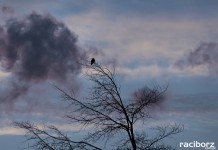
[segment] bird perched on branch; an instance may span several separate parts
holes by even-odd
[[[93,57],[91,60],[91,64],[92,66],[95,62],[95,59]]]

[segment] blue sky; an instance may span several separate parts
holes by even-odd
[[[146,84],[151,86],[157,84],[165,85],[169,84],[168,95],[169,93],[169,99],[156,117],[159,118],[159,123],[176,122],[184,124],[185,128],[184,132],[175,136],[176,140],[174,144],[186,141],[200,141],[209,142],[214,141],[218,147],[218,138],[217,134],[218,130],[218,70],[216,66],[218,50],[217,44],[218,42],[218,1],[214,0],[126,0],[112,0],[108,1],[104,0],[66,0],[62,1],[40,0],[35,1],[25,0],[0,0],[0,8],[6,6],[13,11],[3,12],[1,9],[0,16],[0,23],[3,27],[6,20],[12,17],[21,18],[27,15],[33,11],[40,14],[50,14],[60,21],[65,23],[68,28],[78,36],[78,45],[85,48],[92,47],[99,49],[102,53],[97,55],[91,54],[100,62],[116,60],[117,70],[124,95],[128,97],[135,89],[140,88]],[[23,138],[16,135],[23,135],[22,131],[14,129],[8,126],[12,120],[29,120],[53,123],[63,129],[68,130],[67,125],[59,124],[59,117],[53,117],[57,110],[60,112],[57,107],[61,102],[57,100],[58,94],[49,94],[55,93],[54,89],[50,88],[49,81],[31,88],[32,93],[28,93],[27,98],[31,97],[31,101],[19,99],[13,106],[9,107],[0,101],[0,144],[4,150],[15,149]],[[208,47],[204,52],[209,53],[213,56],[209,62],[202,62],[196,65],[191,61],[187,61],[191,53],[196,51],[202,43],[215,43],[216,47],[211,50]],[[4,89],[5,79],[10,76],[10,72],[5,74],[4,70],[0,71],[1,89]],[[186,64],[181,68],[175,64],[180,60],[187,60]],[[82,89],[85,90],[86,82],[79,77],[82,81],[83,85]],[[33,91],[44,92],[39,96]],[[11,144],[10,139],[15,142]]]

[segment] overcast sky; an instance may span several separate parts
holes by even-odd
[[[58,117],[63,115],[61,103],[58,99],[58,94],[50,83],[58,83],[61,87],[68,88],[80,89],[80,93],[85,93],[87,82],[83,77],[81,69],[74,66],[72,69],[66,70],[67,66],[62,66],[61,74],[50,72],[36,76],[37,70],[33,73],[26,72],[24,63],[28,58],[27,51],[22,51],[22,56],[26,56],[25,61],[9,57],[5,54],[5,50],[12,49],[16,49],[16,41],[21,41],[21,47],[29,48],[27,38],[20,33],[16,33],[18,24],[23,22],[25,27],[28,23],[28,18],[30,23],[34,22],[32,14],[36,14],[54,22],[54,26],[64,24],[63,31],[72,31],[67,36],[73,41],[70,45],[68,41],[64,41],[66,46],[75,48],[74,59],[79,59],[83,51],[92,49],[89,57],[95,57],[98,62],[104,64],[115,62],[117,67],[117,72],[121,79],[119,80],[125,97],[128,97],[136,89],[146,85],[150,86],[158,84],[164,86],[169,84],[168,92],[169,98],[156,116],[159,119],[158,124],[175,122],[184,124],[185,128],[184,132],[175,136],[174,145],[178,146],[179,142],[189,142],[193,141],[212,142],[218,147],[218,66],[218,1],[214,0],[95,0],[0,0],[0,50],[1,54],[0,81],[0,147],[5,150],[18,150],[20,146],[26,146],[22,142],[23,138],[17,135],[23,135],[22,131],[12,128],[9,125],[12,120],[30,120],[38,122],[45,122],[52,123],[65,130],[76,130],[76,128],[70,129],[68,125],[64,123],[60,123]],[[42,64],[52,68],[56,67],[48,61],[43,60],[39,65],[34,63],[38,68]],[[67,85],[70,77],[68,77],[69,71],[73,76],[73,84]],[[9,35],[14,37],[15,39],[10,41],[6,40]],[[34,34],[38,28],[37,27],[30,29]],[[30,50],[37,50],[33,43]],[[67,56],[66,61],[71,54],[66,51]],[[42,67],[36,70],[51,69]],[[33,61],[39,61],[31,58],[30,63]],[[5,58],[7,58],[6,64],[10,66],[5,66]],[[15,40],[17,36],[22,40]],[[67,48],[63,46],[56,44],[62,48]],[[30,39],[34,41],[39,39]]]

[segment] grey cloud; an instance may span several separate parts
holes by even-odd
[[[14,12],[14,8],[10,6],[5,6],[7,5],[3,6],[0,6],[0,11],[4,14],[13,14]]]
[[[22,19],[15,18],[8,20],[5,26],[0,26],[0,64],[3,72],[9,72],[12,76],[6,80],[8,80],[8,84],[1,85],[0,98],[0,105],[6,104],[13,105],[16,99],[18,99],[22,96],[26,95],[30,87],[34,86],[35,83],[43,83],[44,81],[51,80],[58,83],[63,84],[71,84],[70,87],[78,89],[78,84],[75,83],[77,76],[81,69],[80,65],[78,65],[78,61],[87,58],[86,51],[85,51],[77,45],[77,36],[66,27],[65,24],[57,20],[49,14],[45,15],[41,15],[36,13],[31,13],[31,14]],[[68,81],[70,77],[71,82]]]
[[[22,79],[29,80],[44,80],[49,78],[57,80],[65,80],[67,73],[77,74],[80,68],[76,62],[79,60],[80,56],[79,48],[76,44],[77,40],[77,36],[68,29],[63,23],[59,22],[54,18],[48,15],[43,16],[35,13],[32,13],[23,20],[13,19],[7,22],[6,31],[7,29],[5,38],[6,42],[2,41],[0,43],[6,43],[5,48],[0,51],[1,55],[0,57],[3,68],[7,71],[17,75]]]
[[[175,65],[177,67],[181,69],[185,69],[183,68],[189,66],[193,67],[196,67],[200,65],[206,65],[208,68],[210,72],[208,72],[212,75],[218,75],[218,55],[218,43],[202,43],[201,45],[194,50],[193,50],[187,54],[181,59],[176,62]]]

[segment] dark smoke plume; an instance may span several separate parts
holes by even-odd
[[[67,74],[77,74],[80,68],[76,62],[80,59],[80,54],[79,49],[76,44],[77,40],[77,36],[72,33],[63,23],[57,21],[52,17],[48,15],[44,16],[34,13],[22,20],[12,19],[7,23],[5,37],[0,41],[3,45],[0,51],[0,59],[2,66],[7,72],[11,72],[19,77],[24,80],[43,80],[48,79],[61,80],[65,80]]]
[[[52,80],[56,82],[62,83],[66,83],[70,76],[71,82],[75,81],[76,76],[80,71],[80,67],[77,62],[86,57],[85,53],[82,49],[77,46],[77,36],[68,29],[63,23],[58,21],[53,17],[49,15],[42,15],[35,13],[33,13],[20,20],[16,18],[11,19],[7,22],[5,26],[0,26],[0,57],[1,71],[10,73],[12,77],[8,86],[10,86],[9,90],[5,92],[0,91],[0,102],[13,101],[17,98],[24,95],[28,90],[29,86],[34,86],[34,83],[42,82],[48,80]]]
[[[175,66],[180,68],[181,69],[188,66],[195,67],[201,65],[207,65],[207,66],[209,70],[211,75],[218,75],[218,55],[218,43],[202,43],[198,48],[192,51],[186,55],[185,55],[183,59],[178,60],[175,64]]]
[[[0,12],[2,12],[4,14],[13,14],[14,12],[14,8],[9,6],[0,6]]]

